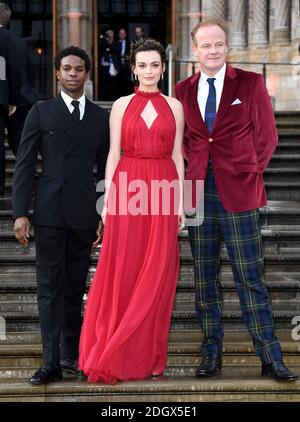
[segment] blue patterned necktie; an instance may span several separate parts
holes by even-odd
[[[208,78],[207,81],[209,85],[209,92],[206,104],[205,111],[205,123],[207,128],[210,133],[212,132],[213,125],[216,115],[216,90],[214,84],[215,78]]]

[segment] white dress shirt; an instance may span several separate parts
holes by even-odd
[[[61,91],[61,94],[62,98],[64,101],[70,112],[71,113],[73,112],[74,108],[74,107],[71,103],[74,99],[65,93],[66,92]],[[84,115],[85,109],[86,99],[84,94],[76,101],[80,101],[79,102],[80,120],[82,120]]]
[[[208,78],[215,78],[214,84],[216,91],[216,113],[218,110],[221,98],[224,82],[226,70],[226,62],[223,66],[214,76],[208,76],[201,70],[201,75],[199,80],[198,89],[198,93],[197,97],[199,108],[204,122],[205,120],[205,109],[209,92],[209,84],[207,81]]]

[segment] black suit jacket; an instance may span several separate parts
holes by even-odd
[[[97,180],[104,179],[106,161],[109,148],[109,135],[108,112],[86,99],[84,119],[77,123],[70,113],[61,96],[59,94],[56,98],[35,104],[27,116],[17,157],[13,185],[13,208],[14,218],[28,215],[32,186],[32,182],[36,167],[38,152],[40,152],[42,159],[42,172],[38,182],[32,224],[56,227],[70,227],[76,229],[92,229],[96,227],[100,218],[96,211],[96,200],[97,200],[93,169],[96,159],[98,170]]]
[[[131,45],[129,41],[127,40],[125,40],[125,56],[129,56],[130,52]],[[122,49],[122,44],[119,40],[115,42],[116,46],[116,47],[118,51],[119,56],[121,57]]]
[[[25,106],[33,104],[39,99],[39,94],[33,87],[34,80],[33,79],[34,72],[30,57],[30,51],[25,41],[14,33],[5,28],[0,28],[0,55],[5,59],[6,67],[6,80],[0,80],[0,105],[6,108],[10,104],[20,106]]]

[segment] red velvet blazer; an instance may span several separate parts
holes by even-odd
[[[216,184],[224,207],[228,212],[238,212],[250,210],[266,205],[267,199],[262,174],[265,170],[277,145],[278,137],[275,120],[270,98],[261,75],[255,73],[234,68],[227,64],[223,90],[219,107],[211,135],[208,131],[202,118],[197,101],[198,84],[200,72],[178,83],[175,89],[176,96],[183,104],[185,116],[184,155],[188,162],[186,180],[205,180],[209,154],[212,162]],[[192,195],[195,199],[195,191]]]

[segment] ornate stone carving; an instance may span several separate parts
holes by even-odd
[[[245,0],[230,0],[230,8],[232,19],[231,31],[230,36],[230,47],[238,49],[242,49],[246,47],[246,33],[245,10]]]
[[[211,17],[220,18],[224,19],[225,11],[225,0],[205,0],[207,1],[203,3],[203,16],[206,17]]]
[[[268,43],[267,24],[268,17],[267,14],[267,0],[253,0],[253,24],[252,43],[254,46],[261,47],[267,47]]]
[[[290,0],[273,0],[274,5],[275,9],[275,14],[274,37],[274,42],[279,43],[288,43],[290,39],[289,21],[290,19],[290,8],[291,4]]]

